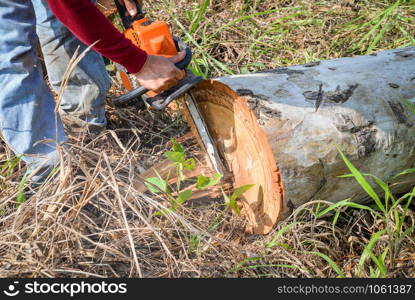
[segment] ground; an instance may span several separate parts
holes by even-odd
[[[174,211],[166,209],[165,196],[137,193],[132,184],[143,179],[139,174],[159,161],[170,146],[170,138],[183,136],[189,129],[178,111],[170,110],[161,113],[130,107],[116,108],[109,98],[107,105],[108,129],[96,138],[71,136],[67,147],[62,149],[62,156],[66,158],[59,175],[53,177],[34,193],[22,179],[25,167],[4,144],[0,143],[0,271],[4,277],[223,277],[330,277],[347,276],[370,277],[415,277],[415,213],[405,205],[410,196],[390,214],[382,215],[373,207],[356,209],[342,207],[339,214],[323,215],[310,205],[296,210],[290,218],[278,224],[272,232],[265,236],[246,235],[244,231],[245,220],[232,212],[221,200],[205,204],[187,202]],[[147,1],[144,8],[152,19],[162,19],[172,24],[174,33],[186,41],[194,51],[193,70],[206,78],[261,70],[337,57],[357,55],[415,44],[414,27],[415,4],[411,1],[334,1],[277,1],[273,0],[181,1]],[[193,141],[185,141],[186,155],[197,157],[198,148]],[[402,225],[397,222],[396,214],[403,217]],[[111,8],[103,1],[101,9]],[[110,18],[119,26],[117,18]],[[118,88],[114,84],[111,94]]]

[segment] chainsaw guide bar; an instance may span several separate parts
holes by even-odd
[[[220,157],[216,146],[209,132],[206,124],[198,108],[196,101],[191,92],[187,92],[185,96],[185,103],[188,109],[191,118],[192,126],[197,132],[203,147],[208,157],[210,163],[214,170],[219,174],[224,175],[225,168]]]

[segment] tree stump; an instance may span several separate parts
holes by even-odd
[[[320,199],[335,202],[350,198],[354,201],[362,202],[368,199],[367,195],[353,178],[338,178],[343,174],[349,173],[335,146],[339,146],[357,168],[386,180],[405,169],[415,167],[415,115],[410,112],[408,103],[415,104],[415,46],[370,55],[321,61],[252,74],[231,76],[201,82],[193,91],[201,112],[228,171],[232,174],[234,188],[246,184],[256,185],[241,198],[242,212],[249,220],[248,233],[267,234],[279,219],[286,217],[294,208],[313,200]],[[400,178],[391,186],[395,193],[406,191],[415,185],[415,174],[409,174]]]

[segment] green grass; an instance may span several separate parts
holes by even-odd
[[[368,174],[364,174],[357,170],[354,166],[338,147],[338,150],[346,165],[352,174],[342,177],[353,177],[367,194],[371,197],[375,204],[374,208],[356,204],[350,205],[353,203],[346,201],[337,203],[325,210],[323,215],[327,212],[345,206],[349,206],[360,209],[367,209],[384,222],[385,228],[373,233],[369,242],[364,246],[364,250],[360,258],[358,266],[357,274],[361,276],[367,272],[365,269],[369,268],[370,277],[386,277],[388,273],[387,267],[385,264],[385,259],[388,255],[393,260],[399,253],[400,246],[404,237],[415,230],[414,226],[408,227],[405,231],[403,226],[407,217],[407,211],[415,196],[415,183],[412,191],[398,197],[393,194],[390,188],[390,184],[383,181],[375,176]],[[372,252],[375,245],[383,237],[389,241],[389,247],[376,255]],[[381,196],[377,194],[368,179],[372,178],[376,185],[384,192]],[[392,178],[415,172],[415,169],[408,169],[395,176]],[[333,223],[338,219],[339,210],[337,210],[335,217]],[[366,263],[370,259],[374,265]]]
[[[348,199],[328,205],[318,200],[311,210],[316,222],[331,222],[333,236],[336,240],[341,227],[353,220],[354,212],[371,217],[373,224],[366,223],[367,229],[371,234],[366,237],[359,237],[355,242],[359,250],[354,250],[355,262],[352,268],[346,267],[340,256],[330,254],[330,248],[323,247],[318,239],[302,237],[299,246],[293,245],[292,237],[297,235],[302,236],[300,232],[306,228],[311,227],[314,232],[324,231],[324,229],[314,225],[312,221],[302,221],[298,220],[284,223],[276,233],[272,235],[271,240],[263,245],[265,249],[282,249],[297,256],[307,254],[321,258],[325,263],[327,268],[331,269],[334,275],[338,277],[367,277],[376,278],[393,276],[392,272],[397,269],[395,264],[402,252],[405,244],[413,240],[415,227],[412,223],[410,207],[415,197],[415,186],[408,192],[401,195],[394,195],[391,187],[400,177],[415,172],[413,168],[404,171],[392,177],[385,182],[370,174],[361,173],[350,161],[338,146],[338,151],[344,162],[351,173],[339,177],[354,179],[373,201],[365,205],[352,202]]]
[[[322,59],[370,53],[378,50],[402,47],[414,44],[415,21],[415,4],[412,0],[348,1],[297,1],[285,2],[247,0],[243,1],[224,1],[219,4],[215,1],[204,0],[194,1],[176,1],[163,0],[151,2],[147,10],[153,19],[163,19],[171,24],[175,33],[190,45],[194,53],[192,70],[205,78],[258,71],[287,65],[300,64]]]
[[[312,1],[300,0],[287,2],[271,1],[242,0],[217,2],[209,0],[176,1],[170,0],[156,0],[146,4],[144,8],[151,20],[164,20],[172,26],[174,34],[181,38],[192,48],[194,56],[191,68],[193,72],[205,78],[252,72],[289,65],[301,64],[317,60],[354,55],[366,54],[380,50],[402,47],[415,44],[415,3],[411,0],[348,1],[326,0]],[[119,17],[115,16],[111,18],[117,27],[121,28]]]
[[[415,43],[413,32],[414,28],[415,20],[414,16],[415,10],[413,1],[398,0],[396,1],[380,1],[378,8],[366,16],[362,15],[351,21],[349,26],[345,28],[351,32],[356,32],[359,34],[359,38],[357,42],[352,44],[350,51],[359,53],[363,52],[367,54],[372,52],[379,45],[382,40],[387,39],[387,34],[394,34],[395,38],[396,38],[393,44],[398,43],[402,46],[408,46]],[[407,31],[412,29],[412,35]],[[409,15],[404,14],[404,12],[409,12]],[[369,20],[362,22],[364,18]],[[396,37],[397,34],[401,36]]]

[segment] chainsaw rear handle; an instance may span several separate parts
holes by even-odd
[[[176,67],[181,70],[185,70],[188,66],[190,63],[192,59],[192,53],[190,47],[187,46],[184,42],[179,39],[175,37],[173,37],[174,40],[178,47],[177,48],[181,51],[185,51],[186,53],[185,58],[179,62],[175,64]],[[125,103],[137,97],[140,97],[150,91],[142,86],[138,88],[128,92],[118,97],[113,99],[113,103],[116,105]]]
[[[134,16],[130,16],[126,9],[125,5],[120,4],[119,0],[114,0],[114,2],[116,6],[124,27],[126,29],[130,27],[134,21],[141,19],[144,17],[145,13],[143,12],[141,7],[137,0],[133,0],[136,6],[137,14]]]

